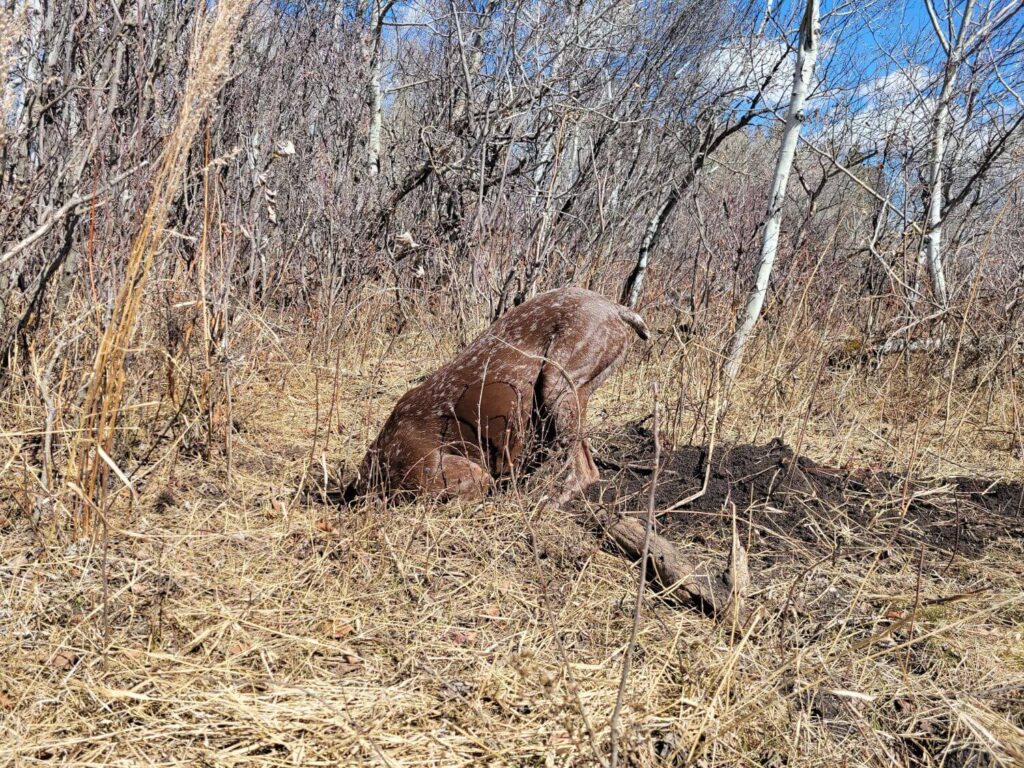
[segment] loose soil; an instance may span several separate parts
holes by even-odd
[[[683,446],[663,450],[655,500],[662,532],[672,537],[716,545],[731,536],[734,514],[740,539],[769,560],[785,555],[796,546],[833,554],[854,555],[859,550],[878,551],[878,547],[925,548],[933,554],[961,555],[975,560],[995,543],[1019,548],[1024,542],[1024,483],[998,482],[976,477],[912,478],[888,472],[843,469],[821,465],[777,439],[762,445],[741,444],[716,446],[710,454],[711,469],[705,493],[680,509],[671,507],[702,489],[709,459],[707,446]],[[633,426],[626,434],[594,439],[596,455],[614,459],[603,463],[603,480],[589,490],[586,501],[607,510],[634,512],[646,509],[652,473],[649,464],[653,451],[651,435],[644,427]]]

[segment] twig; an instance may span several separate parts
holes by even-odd
[[[919,558],[916,576],[914,603],[910,613],[910,619],[908,629],[908,635],[912,640],[914,633],[914,626],[921,603],[921,593],[924,559],[925,555],[926,545],[922,543],[919,549]],[[907,669],[910,662],[911,649],[908,645],[903,661],[903,675],[907,676]]]
[[[608,764],[598,750],[596,736],[588,717],[580,694],[578,685],[556,622],[554,612],[551,605],[546,581],[541,574],[540,582],[542,602],[550,624],[553,638],[565,671],[570,690],[575,700],[585,727],[590,745],[595,756],[602,768],[608,768]],[[537,538],[530,519],[526,519],[535,567],[540,572],[542,568],[537,546]]]
[[[100,195],[100,190],[88,194],[78,195],[70,199],[56,211],[34,231],[14,245],[0,256],[0,266],[40,239],[57,223],[77,207],[92,200]],[[106,193],[120,182],[148,164],[148,160],[143,162],[117,176],[107,184],[101,193]]]
[[[719,405],[721,388],[717,387],[715,391],[715,402],[705,466],[704,478],[701,488],[694,493],[674,503],[665,511],[674,511],[686,506],[704,496],[709,484],[716,439],[717,428],[720,410]]]
[[[611,755],[611,768],[616,768],[618,763],[619,721],[631,665],[631,660],[635,647],[646,584],[647,564],[655,516],[655,497],[660,465],[660,445],[657,383],[652,383],[652,389],[654,401],[653,422],[654,457],[652,478],[650,486],[644,538],[640,563],[640,579],[637,592],[629,641],[624,653],[621,675],[614,708],[610,721]]]

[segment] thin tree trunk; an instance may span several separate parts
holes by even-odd
[[[1010,3],[993,16],[983,10],[980,29],[968,36],[968,30],[973,24],[974,0],[966,0],[956,34],[947,39],[931,0],[925,0],[925,7],[937,39],[946,56],[942,90],[938,96],[934,118],[932,122],[931,153],[929,160],[929,201],[924,242],[920,259],[927,268],[932,285],[934,298],[942,310],[948,305],[948,292],[941,249],[942,241],[942,221],[946,214],[945,193],[942,167],[948,138],[952,95],[959,67],[964,61],[964,51],[969,47],[975,46],[986,36],[991,34],[1008,18],[1007,14],[1017,12]]]
[[[624,284],[621,298],[621,302],[631,308],[635,308],[639,300],[647,270],[651,251],[659,238],[662,226],[678,202],[680,194],[678,187],[673,187],[648,223],[638,253],[636,265]]]
[[[808,0],[800,30],[800,38],[792,92],[779,154],[770,194],[768,214],[759,262],[756,269],[754,284],[732,340],[725,368],[726,382],[734,381],[741,365],[746,344],[762,309],[777,252],[786,190],[804,117],[803,108],[808,93],[818,51],[819,35],[819,0]]]
[[[367,88],[367,102],[369,107],[370,119],[367,141],[367,154],[368,172],[371,179],[375,179],[379,175],[382,126],[382,63],[383,49],[381,32],[384,12],[381,7],[380,0],[375,0],[371,16],[369,35],[370,39],[370,65],[369,82]]]
[[[949,108],[953,86],[957,78],[957,68],[961,61],[966,32],[973,14],[974,0],[968,0],[955,38],[946,39],[931,1],[927,0],[925,6],[938,40],[946,55],[946,61],[942,88],[937,100],[934,118],[932,122],[931,153],[929,160],[929,200],[926,231],[920,260],[927,268],[932,285],[934,297],[940,308],[945,308],[948,302],[948,295],[941,252],[943,207],[943,178],[942,165],[945,152],[949,120]]]
[[[922,260],[927,268],[936,302],[943,308],[947,305],[948,297],[941,251],[943,207],[943,174],[942,165],[945,152],[946,136],[949,118],[949,98],[956,75],[947,71],[932,125],[931,155],[929,162],[929,201],[927,221]]]
[[[31,127],[34,123],[42,90],[42,63],[44,59],[45,29],[48,25],[47,10],[41,0],[29,0],[24,8],[28,29],[21,53],[21,57],[26,63],[24,76],[20,80],[20,89],[14,115],[15,135],[25,140],[24,155],[26,163],[34,167],[37,161],[36,137],[31,134]]]

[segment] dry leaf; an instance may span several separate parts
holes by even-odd
[[[274,158],[290,156],[294,155],[296,151],[293,142],[290,140],[281,140],[276,143],[273,153]]]
[[[335,533],[336,530],[331,522],[327,518],[323,518],[316,523],[316,528],[321,531],[327,533]]]
[[[551,670],[542,670],[539,675],[539,680],[542,686],[546,688],[553,686],[558,680],[558,674]]]
[[[454,630],[447,635],[451,641],[457,645],[464,647],[468,647],[474,645],[479,634],[474,630]]]
[[[396,244],[400,245],[406,248],[415,248],[419,247],[410,231],[406,231],[396,237]]]
[[[72,667],[77,659],[72,653],[64,651],[56,653],[50,660],[49,664],[51,667],[59,671],[65,671]]]
[[[228,656],[236,656],[244,654],[251,650],[251,647],[241,642],[237,642],[228,647]]]
[[[336,671],[341,674],[347,674],[356,671],[361,668],[363,661],[357,654],[350,650],[346,650],[332,660],[334,662]]]
[[[500,614],[500,609],[495,605],[490,605],[485,607],[483,611],[483,615],[489,618],[494,619],[499,618]]]
[[[355,628],[349,620],[345,619],[338,619],[340,620],[329,621],[325,623],[325,634],[332,639],[339,640],[348,636],[354,632]]]
[[[8,711],[13,710],[15,705],[15,701],[11,697],[4,693],[0,691],[0,710]]]

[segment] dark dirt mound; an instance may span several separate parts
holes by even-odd
[[[707,489],[704,495],[677,511],[669,508],[701,489],[708,464],[708,448],[688,445],[664,451],[655,499],[663,529],[675,537],[717,543],[731,535],[733,504],[740,536],[745,540],[760,540],[768,551],[800,547],[850,555],[858,550],[892,546],[916,548],[921,544],[934,551],[977,557],[993,541],[1024,542],[1024,484],[962,477],[939,480],[907,478],[891,473],[846,470],[819,465],[805,456],[798,456],[779,439],[766,444],[719,446],[712,453]],[[646,508],[651,472],[648,463],[653,452],[646,429],[635,427],[630,435],[596,441],[602,456],[624,457],[624,462],[603,462],[605,478],[588,492],[588,501],[608,509],[639,510]]]

